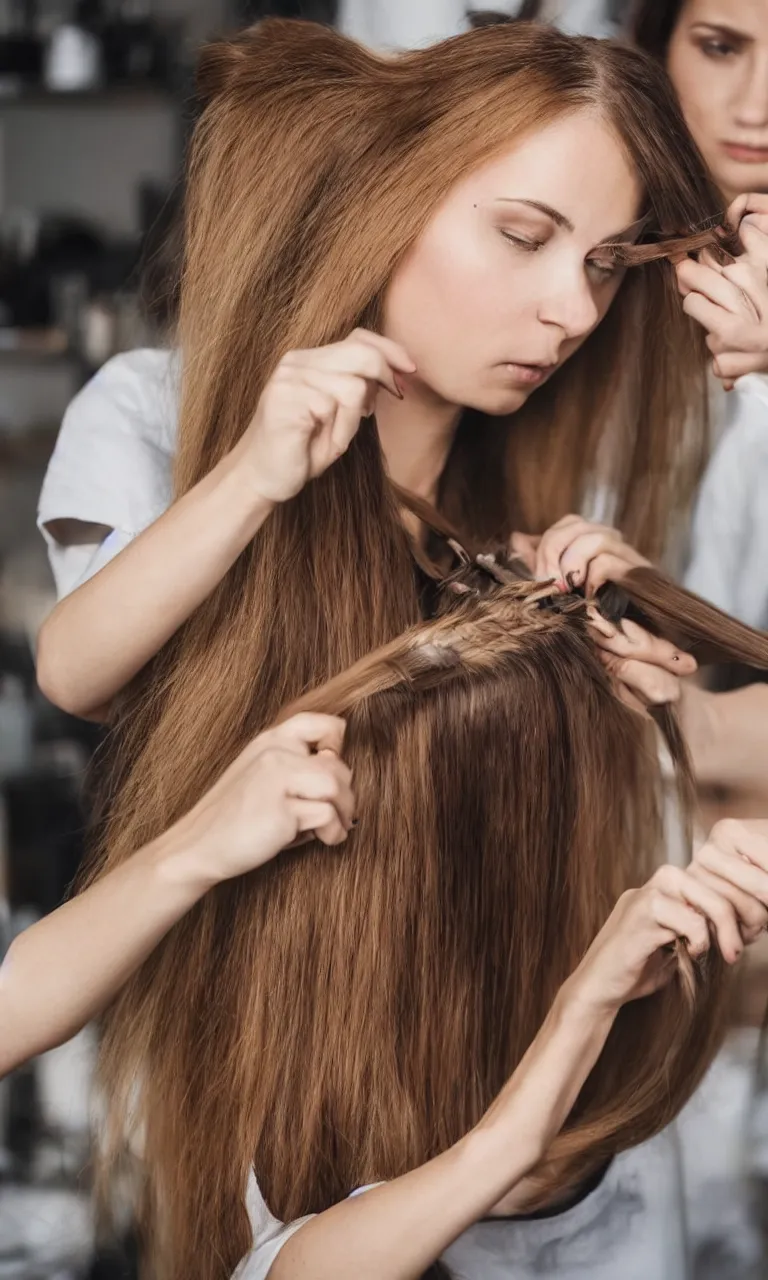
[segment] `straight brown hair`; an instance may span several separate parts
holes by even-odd
[[[620,290],[609,319],[517,415],[500,421],[464,414],[440,484],[440,507],[470,540],[490,546],[516,529],[537,533],[583,502],[596,483],[612,489],[623,531],[648,553],[660,548],[673,503],[686,498],[703,448],[706,350],[701,335],[680,309],[664,242],[718,216],[718,202],[661,70],[639,52],[525,23],[481,29],[417,52],[384,60],[324,27],[272,21],[209,48],[201,63],[201,87],[207,103],[191,151],[180,331],[184,368],[176,491],[184,494],[237,442],[278,359],[288,350],[339,340],[361,322],[376,327],[388,282],[444,195],[461,176],[546,122],[583,107],[598,111],[612,124],[639,175],[646,194],[645,240]],[[166,828],[194,803],[251,737],[289,703],[419,622],[411,549],[382,460],[375,423],[369,418],[340,462],[272,515],[217,589],[170,642],[134,690],[115,735],[115,771],[106,830],[89,875],[97,876]],[[249,1243],[241,1193],[256,1150],[275,1208],[286,1212],[295,1204],[280,1181],[277,1133],[262,1132],[262,1104],[277,1080],[267,1061],[296,1029],[262,1017],[270,979],[291,950],[276,923],[259,933],[264,894],[248,879],[209,896],[127,986],[105,1020],[100,1071],[107,1103],[106,1173],[133,1116],[144,1127],[148,1176],[145,1222],[154,1225],[158,1275],[209,1280],[225,1276]],[[488,1049],[474,1094],[421,1121],[411,1140],[377,1131],[386,1175],[458,1131],[531,1034],[560,973],[596,922],[568,905],[565,882],[554,877],[567,935],[558,939],[548,905],[538,904],[532,956],[552,946],[553,968],[515,1013],[508,1054]],[[565,638],[565,657],[509,658],[528,690],[571,672],[595,708],[614,706],[604,682],[591,685]],[[466,995],[471,939],[457,936],[456,1001],[433,1011],[430,1037],[444,1046]],[[529,850],[544,850],[576,810],[555,806],[543,822],[530,797],[523,804]],[[503,731],[519,735],[513,754],[549,761],[548,748],[509,707]],[[496,977],[476,1003],[464,1036],[481,1043],[480,1012],[513,992],[512,977]],[[373,791],[380,811],[356,842],[404,838],[385,826],[399,818],[383,792]],[[434,861],[423,868],[429,918],[436,922],[445,894]],[[596,902],[607,909],[617,881],[600,863],[592,867]],[[624,761],[638,731],[625,716],[616,730],[616,759]],[[424,961],[428,942],[401,916],[393,925]],[[321,1077],[307,1082],[301,1124],[311,1130]],[[529,941],[529,930],[512,911],[500,939]],[[618,811],[613,821],[633,863],[636,847]],[[285,925],[300,937],[312,918],[297,908]],[[348,1176],[341,1165],[312,1202],[318,1203]],[[552,689],[541,695],[552,733],[558,720]],[[335,972],[353,957],[322,942]],[[473,920],[486,910],[487,890],[477,883]],[[433,1061],[434,1049],[422,1044],[412,1072]],[[296,869],[328,874],[312,852]],[[360,785],[376,769],[360,747]],[[356,903],[348,897],[343,910],[354,939]],[[303,1148],[282,1155],[298,1169],[309,1156]],[[370,750],[387,742],[372,719]],[[390,1002],[398,983],[378,974]],[[340,1044],[329,1007],[328,1044]],[[636,803],[650,815],[651,785]],[[375,1149],[370,1143],[353,1157],[364,1164]],[[385,1091],[381,1117],[398,1109]],[[471,804],[456,830],[470,830]],[[358,857],[324,865],[355,868]],[[339,1105],[351,1108],[361,1083]],[[384,865],[371,854],[361,869]],[[350,989],[354,1013],[365,1011]],[[457,893],[459,870],[447,876]]]
[[[665,64],[671,39],[682,12],[684,0],[636,0],[632,6],[629,22],[629,34],[638,47],[646,51],[661,62]]]
[[[119,1000],[110,1030],[134,1068],[104,1082],[134,1092],[139,1072],[144,1158],[143,1222],[154,1256],[155,1276],[227,1277],[250,1245],[244,1186],[252,1168],[270,1209],[285,1221],[330,1207],[359,1186],[397,1177],[456,1143],[480,1118],[524,1054],[561,985],[578,963],[622,892],[643,882],[663,856],[660,766],[650,724],[620,703],[596,654],[582,598],[552,595],[551,585],[522,582],[501,563],[485,558],[450,575],[436,620],[421,622],[281,712],[324,711],[347,718],[345,756],[354,770],[360,822],[341,851],[310,844],[213,893],[184,920],[141,972],[127,1001]],[[683,980],[624,1008],[568,1122],[533,1175],[532,1208],[577,1185],[617,1153],[664,1129],[692,1094],[721,1040],[726,982],[724,964],[713,953],[698,967],[692,991]],[[680,642],[768,664],[768,639],[730,620],[651,570],[636,570],[610,590],[614,618],[642,604],[642,619],[667,635],[669,617]],[[684,797],[690,794],[689,764],[671,712],[662,720]],[[111,1096],[109,1102],[124,1123],[130,1099]]]

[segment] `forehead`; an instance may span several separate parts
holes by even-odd
[[[477,202],[504,199],[535,200],[553,207],[573,224],[576,236],[595,244],[630,225],[638,216],[642,199],[641,185],[625,149],[612,128],[594,112],[580,111],[564,116],[531,133],[473,173],[461,183],[462,193]]]
[[[768,38],[768,0],[684,0],[681,17],[688,23],[699,23],[730,28],[747,36],[764,39]]]

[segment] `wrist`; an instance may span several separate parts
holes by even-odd
[[[213,471],[226,497],[227,503],[233,503],[236,509],[240,510],[246,520],[252,524],[254,534],[278,504],[275,500],[264,495],[258,471],[244,455],[237,444],[221,461]]]
[[[207,856],[204,844],[192,831],[186,816],[145,847],[144,854],[158,881],[190,906],[222,880],[215,870],[215,860]]]
[[[589,1034],[593,1032],[607,1032],[618,1014],[623,1002],[611,994],[607,994],[593,978],[587,968],[580,965],[565,982],[558,993],[553,1010],[559,1006],[559,1018],[561,1025],[578,1034]]]
[[[727,695],[714,693],[695,684],[688,683],[683,686],[681,706],[681,718],[684,735],[690,752],[695,776],[702,785],[718,782],[721,772],[722,743],[726,735],[724,723],[728,709],[723,700]]]

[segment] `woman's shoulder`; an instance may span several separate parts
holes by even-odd
[[[64,429],[79,434],[102,433],[107,429],[117,430],[138,436],[171,455],[175,451],[180,383],[180,358],[177,351],[169,349],[141,348],[116,355],[105,363],[73,399],[65,414]]]

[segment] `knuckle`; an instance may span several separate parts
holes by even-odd
[[[666,863],[661,866],[655,871],[648,883],[653,886],[656,891],[671,891],[675,890],[679,887],[684,874],[681,869],[670,863]]]
[[[653,918],[657,920],[662,910],[666,896],[660,887],[654,886],[649,889],[647,896],[647,904]]]
[[[742,822],[734,818],[724,818],[717,821],[711,829],[710,840],[718,844],[732,845],[742,838],[745,830]]]
[[[281,357],[275,369],[275,375],[283,377],[288,374],[292,374],[297,362],[297,352],[294,350],[290,350]]]
[[[325,798],[332,800],[337,799],[340,795],[342,784],[335,770],[330,767],[326,766],[323,771],[325,775]]]
[[[670,676],[665,678],[665,674],[652,668],[644,675],[644,691],[649,701],[655,705],[659,705],[676,701],[679,697],[679,684],[675,677]]]

